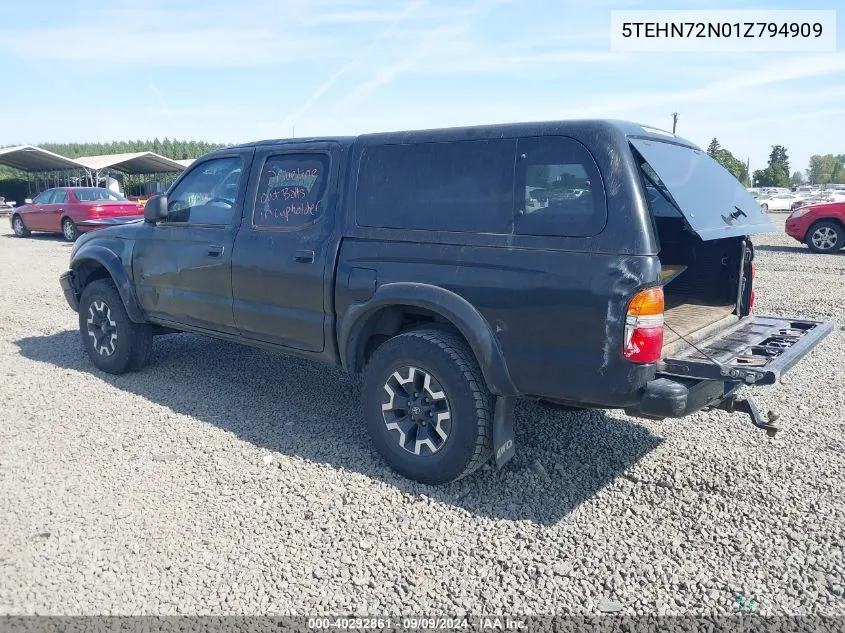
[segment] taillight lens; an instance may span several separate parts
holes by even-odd
[[[104,208],[101,206],[94,206],[89,208],[89,213],[96,215],[98,215],[104,211]]]
[[[639,363],[648,363],[655,362],[661,358],[664,333],[664,295],[661,287],[654,287],[639,292],[633,296],[629,303],[626,318],[623,352],[625,358],[632,362]]]

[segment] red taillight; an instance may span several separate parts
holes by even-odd
[[[664,332],[663,322],[664,304],[663,290],[659,287],[654,287],[639,292],[630,300],[626,316],[625,333],[623,352],[625,358],[632,362],[639,363],[648,363],[655,362],[661,358]]]
[[[755,304],[756,298],[755,292],[752,290],[750,294],[749,303],[749,311],[750,313],[753,309]]]
[[[101,206],[94,206],[89,208],[89,213],[95,214],[99,214],[103,212],[104,208]]]

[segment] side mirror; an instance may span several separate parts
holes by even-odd
[[[157,195],[150,198],[146,203],[144,210],[144,220],[154,224],[166,218],[168,214],[168,210],[167,195]]]
[[[24,201],[24,203],[28,205],[33,203],[33,200],[30,198],[26,198]]]

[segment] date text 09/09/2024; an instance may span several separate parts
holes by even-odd
[[[309,618],[307,624],[308,628],[314,630],[330,630],[334,629],[357,630],[457,630],[504,630],[516,631],[525,629],[527,625],[524,620],[507,616],[484,616],[473,618],[447,618],[427,617],[380,618],[376,617],[352,618],[327,617]]]

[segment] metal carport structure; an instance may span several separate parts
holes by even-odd
[[[171,175],[182,172],[185,168],[177,161],[152,152],[140,152],[80,157],[76,160],[87,169],[94,183],[98,183],[103,171],[107,177],[110,171],[117,171],[130,176],[137,176],[138,180],[133,180],[133,184],[149,194],[151,180],[153,185],[164,185],[169,178],[148,178],[144,181],[141,177],[166,174]]]
[[[177,161],[150,151],[69,158],[32,145],[0,148],[0,164],[26,173],[28,195],[38,193],[44,189],[59,186],[88,185],[97,186],[112,173],[117,172],[130,177],[132,188],[138,189],[142,195],[159,191],[177,174],[184,171],[186,161]]]
[[[106,169],[113,169],[125,173],[135,175],[155,173],[177,173],[183,171],[184,167],[177,161],[152,152],[129,153],[81,157],[76,160],[87,168],[95,172]]]
[[[32,184],[34,179],[36,191],[41,189],[41,182],[47,188],[57,186],[64,183],[68,185],[77,184],[89,174],[88,168],[78,160],[65,157],[32,145],[21,145],[12,147],[0,148],[0,165],[7,166],[27,174],[28,186],[29,193],[32,194]]]

